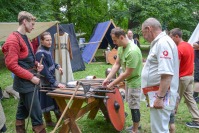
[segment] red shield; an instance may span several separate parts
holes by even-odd
[[[106,102],[106,105],[108,112],[109,117],[111,122],[115,128],[116,130],[121,131],[124,127],[125,122],[125,118],[124,105],[122,97],[118,89],[116,87],[115,89],[115,93],[106,93],[106,97],[107,96],[109,97]]]

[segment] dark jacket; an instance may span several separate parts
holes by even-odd
[[[57,87],[58,85],[58,81],[56,81],[55,76],[55,69],[59,69],[60,65],[59,65],[56,63],[55,63],[51,53],[50,49],[41,45],[36,53],[36,59],[38,62],[41,58],[43,53],[44,56],[42,64],[43,64],[44,68],[40,73],[45,77],[43,78],[41,78],[43,84],[47,85],[49,84],[50,86]]]

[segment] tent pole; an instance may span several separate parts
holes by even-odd
[[[58,45],[59,57],[59,63],[62,69],[62,57],[61,53],[62,55],[61,51],[61,47],[59,35],[59,24],[57,22],[57,35],[58,43],[57,41]],[[61,80],[61,74],[60,76],[60,82]]]
[[[102,37],[99,42],[98,40],[97,43],[98,41],[98,45],[95,51],[94,50],[94,55],[93,53],[92,57],[88,63],[89,65],[91,63],[98,49],[101,44],[102,40],[103,42],[103,38],[104,38],[106,33],[107,33],[108,28],[110,27],[111,23],[113,24],[112,20],[111,19],[107,27],[106,28],[105,32],[104,32]],[[92,41],[92,43],[93,43],[93,42]]]

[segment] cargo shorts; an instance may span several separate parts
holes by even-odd
[[[140,103],[141,89],[139,88],[128,88],[128,96],[127,94],[128,104],[130,109],[140,109]]]

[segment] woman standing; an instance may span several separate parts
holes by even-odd
[[[50,49],[52,44],[52,40],[51,36],[49,32],[45,32],[40,35],[41,43],[41,44],[36,53],[36,60],[39,62],[44,54],[44,57],[42,63],[44,67],[44,69],[39,73],[45,77],[41,77],[41,80],[42,86],[48,87],[52,87],[65,88],[65,85],[58,82],[55,78],[55,69],[58,69],[61,75],[62,74],[63,74],[62,68],[56,63],[54,61],[52,57]],[[46,95],[46,92],[40,92],[40,102],[43,114],[44,114],[45,122],[46,122],[46,126],[55,126],[55,123],[52,122],[50,111],[54,111],[55,115],[56,115],[57,119],[59,119],[60,113],[57,105],[54,99],[49,96]]]

